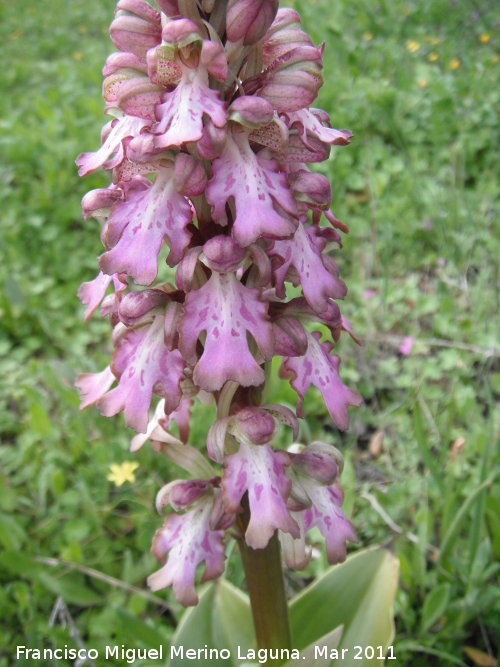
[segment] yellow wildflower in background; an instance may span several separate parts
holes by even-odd
[[[482,33],[479,37],[479,41],[482,43],[486,43],[490,41],[490,37],[491,37],[489,33]]]
[[[428,59],[430,62],[434,62],[437,61],[439,57],[437,53],[433,52],[432,52],[428,55]]]
[[[424,88],[426,87],[427,83],[428,82],[424,79],[419,79],[418,82],[419,87],[423,89]]]
[[[75,51],[72,56],[74,60],[78,61],[82,59],[83,55],[81,51]]]
[[[493,54],[491,57],[491,61],[494,63],[496,63],[500,60],[500,56],[497,54]]]
[[[373,33],[369,32],[365,32],[363,35],[363,39],[367,41],[369,41],[373,39]]]
[[[107,477],[108,480],[115,484],[115,486],[119,487],[128,481],[131,482],[135,482],[135,478],[134,471],[139,467],[139,463],[131,461],[126,461],[121,464],[111,464],[110,467],[111,473]]]
[[[429,40],[430,43],[435,46],[435,45],[439,44],[440,41],[438,37],[430,37]]]
[[[407,49],[413,53],[419,50],[420,48],[420,43],[416,41],[412,40],[407,40],[406,45]]]
[[[458,68],[460,66],[461,62],[459,58],[454,58],[450,61],[449,65],[450,69],[454,70]]]

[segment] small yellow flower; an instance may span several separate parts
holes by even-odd
[[[111,464],[110,467],[111,473],[107,477],[108,480],[112,482],[118,487],[122,486],[126,481],[135,482],[135,478],[134,471],[139,467],[139,463],[131,461],[126,461],[121,464]]]
[[[450,61],[449,65],[450,69],[454,70],[458,68],[460,66],[461,62],[459,58],[454,58]]]
[[[428,60],[431,62],[435,62],[437,61],[439,57],[437,53],[433,52],[431,52],[428,56]]]
[[[430,37],[429,40],[431,44],[435,46],[435,45],[439,44],[440,41],[438,37]]]
[[[363,35],[363,39],[367,41],[369,41],[373,39],[373,33],[369,32],[365,32]]]
[[[426,87],[427,85],[427,81],[424,79],[419,79],[418,82],[418,86],[422,89]]]
[[[83,57],[83,53],[80,51],[75,51],[72,56],[74,60],[78,61],[82,59]]]
[[[482,33],[479,37],[479,41],[482,43],[486,43],[489,42],[491,37],[489,33]]]
[[[412,40],[407,40],[406,45],[407,49],[413,53],[414,53],[420,49],[420,43],[416,41]]]
[[[81,34],[85,34],[87,31],[87,26],[83,25],[78,28],[78,32]]]
[[[411,10],[407,7],[405,7],[403,11],[404,15],[407,16],[411,13]]]
[[[499,62],[500,58],[500,56],[498,54],[494,54],[491,56],[491,60],[494,64],[495,63]]]

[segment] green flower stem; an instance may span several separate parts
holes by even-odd
[[[282,565],[282,560],[277,532],[276,532],[264,549],[255,550],[248,546],[243,538],[239,540],[242,558],[251,605],[258,647],[260,649],[292,649],[292,641],[288,609]],[[250,514],[246,493],[242,501],[244,512],[239,518],[240,527],[245,530],[248,525]],[[273,660],[273,665],[279,665],[285,663],[286,659]]]

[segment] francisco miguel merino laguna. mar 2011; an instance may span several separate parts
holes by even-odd
[[[33,660],[62,659],[96,660],[100,657],[98,649],[79,649],[69,648],[66,644],[63,648],[30,649],[25,646],[17,646],[15,659],[29,658]],[[168,656],[168,648],[161,645],[157,648],[144,649],[128,648],[124,645],[105,646],[104,659],[116,658],[131,664],[139,659],[160,660]],[[293,659],[300,659],[300,652],[296,649],[246,649],[237,645],[236,658],[239,660],[258,661],[261,665],[269,660],[287,661]],[[170,660],[177,658],[191,660],[229,660],[232,656],[230,649],[220,649],[210,648],[206,645],[202,648],[186,648],[181,645],[170,647]],[[314,660],[321,658],[341,660],[347,657],[349,649],[332,649],[325,645],[314,645]],[[354,646],[354,660],[361,660],[365,657],[378,657],[382,660],[385,652],[383,646],[371,647]],[[385,659],[396,659],[391,645]]]

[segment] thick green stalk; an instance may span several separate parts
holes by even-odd
[[[260,649],[292,649],[292,641],[279,541],[277,531],[264,549],[255,550],[248,546],[243,538],[240,542],[240,548],[251,605],[258,647]],[[248,525],[250,514],[246,493],[242,501],[244,512],[239,518],[240,527],[245,530]],[[279,659],[272,659],[272,665],[278,665],[287,661]]]

